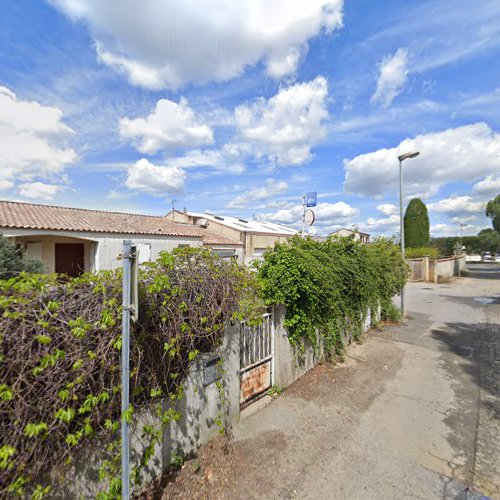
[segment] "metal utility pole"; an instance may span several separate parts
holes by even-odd
[[[418,151],[406,153],[398,156],[399,164],[399,187],[400,209],[400,239],[401,253],[404,260],[405,258],[405,240],[404,229],[403,206],[403,178],[402,167],[403,161],[409,158],[413,158],[419,155]],[[406,316],[405,293],[404,286],[401,292],[401,313],[403,320]]]
[[[131,240],[124,240],[122,257],[123,261],[123,283],[122,316],[122,331],[121,364],[122,389],[121,400],[121,468],[122,490],[122,500],[129,500],[130,496],[130,475],[129,452],[129,424],[125,416],[129,409],[130,356],[130,333],[131,311],[132,309],[136,318],[137,313],[137,295],[135,292],[137,289],[137,274],[131,270],[136,270],[137,256],[136,247],[132,246]]]
[[[302,219],[301,232],[303,239],[305,236],[305,222],[306,202],[306,195],[303,195],[302,200]]]
[[[172,199],[171,201],[172,209],[172,221],[176,220],[175,219],[175,213],[174,215],[175,209],[175,204],[177,200],[176,199]]]

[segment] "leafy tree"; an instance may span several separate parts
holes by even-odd
[[[493,199],[489,201],[486,206],[485,215],[492,219],[492,223],[494,230],[500,233],[500,194]]]
[[[8,279],[21,272],[30,272],[34,273],[43,272],[43,264],[39,261],[29,258],[23,256],[22,252],[11,242],[0,234],[0,279]]]
[[[437,248],[440,256],[451,256],[454,254],[455,244],[461,240],[466,249],[466,254],[476,254],[482,252],[481,248],[480,243],[478,236],[465,236],[461,239],[460,237],[437,237],[431,239],[431,246]]]
[[[405,247],[410,248],[428,247],[430,242],[430,224],[426,205],[418,198],[414,198],[409,203],[404,216],[404,225]]]
[[[500,253],[500,233],[494,229],[490,228],[482,230],[478,234],[480,250],[483,252],[489,251],[487,252],[498,254]]]

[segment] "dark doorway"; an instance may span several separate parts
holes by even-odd
[[[55,269],[56,273],[65,274],[72,277],[76,277],[80,275],[84,272],[84,243],[55,243]]]

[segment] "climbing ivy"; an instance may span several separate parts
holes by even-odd
[[[61,281],[56,275],[21,274],[8,280],[0,280],[0,497],[20,495],[41,498],[52,491],[51,472],[55,466],[60,470],[71,465],[82,446],[95,442],[104,455],[98,474],[103,486],[98,499],[115,498],[120,495],[120,443],[118,434],[121,418],[134,422],[135,409],[149,407],[156,416],[155,424],[142,426],[142,439],[147,444],[139,462],[132,472],[133,481],[140,482],[142,470],[152,457],[165,425],[181,416],[176,407],[184,395],[183,384],[191,362],[202,352],[211,352],[221,345],[225,322],[246,313],[258,287],[250,271],[233,261],[224,261],[208,250],[185,248],[162,254],[156,262],[146,264],[140,272],[139,284],[140,306],[139,317],[131,336],[131,408],[125,415],[121,415],[120,400],[121,301],[121,271],[109,271]]]
[[[258,277],[266,304],[282,304],[286,306],[285,326],[292,344],[302,350],[306,344],[317,345],[317,335],[321,335],[327,352],[342,351],[344,334],[350,331],[357,339],[361,333],[368,308],[377,308],[379,304],[385,305],[400,291],[406,280],[407,268],[396,245],[390,240],[379,238],[369,245],[363,245],[350,238],[329,238],[323,242],[297,236],[284,243],[275,245],[274,249],[267,251],[263,259],[257,266]]]

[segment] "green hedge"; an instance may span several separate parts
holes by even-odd
[[[439,256],[439,249],[432,247],[422,247],[418,248],[406,248],[405,253],[407,258],[419,258],[423,257],[428,256],[432,259],[437,259]]]
[[[379,305],[388,306],[393,296],[399,293],[406,281],[408,269],[397,246],[390,240],[379,238],[369,245],[363,245],[350,238],[329,238],[324,242],[318,242],[309,238],[303,239],[297,236],[282,244],[277,244],[273,250],[265,252],[263,261],[258,264],[258,278],[261,284],[264,299],[267,304],[282,304],[286,306],[285,326],[288,330],[290,342],[301,349],[307,342],[316,344],[316,329],[323,338],[327,351],[340,351],[342,347],[342,332],[353,329],[355,336],[360,336],[367,309]]]

